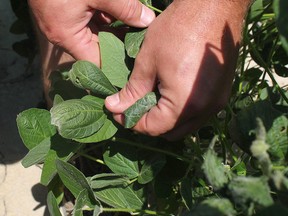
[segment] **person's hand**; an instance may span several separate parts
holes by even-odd
[[[107,98],[105,102],[107,109],[114,113],[114,119],[123,125],[124,120],[123,112],[137,100],[157,87],[160,93],[161,97],[156,106],[143,116],[133,129],[138,132],[154,136],[162,135],[171,139],[175,139],[198,128],[214,113],[218,111],[225,105],[229,96],[236,63],[243,21],[247,7],[249,1],[206,1],[198,0],[194,1],[186,0],[178,1],[176,0],[149,26],[141,49],[136,59],[133,71],[128,83],[120,92]]]
[[[155,17],[154,12],[149,9],[137,0],[29,0],[29,4],[31,8],[37,23],[42,31],[49,41],[63,48],[77,60],[88,60],[100,65],[100,59],[97,33],[101,28],[101,24],[110,22],[115,19],[118,19],[131,26],[140,27],[145,27],[149,25]]]

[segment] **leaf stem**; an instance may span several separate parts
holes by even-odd
[[[106,212],[128,212],[139,213],[143,213],[151,215],[167,215],[167,213],[162,212],[158,212],[150,210],[140,210],[136,209],[120,208],[103,208],[103,211]]]
[[[163,11],[159,9],[154,7],[154,6],[147,4],[146,6],[151,9],[159,13],[162,13]]]
[[[114,137],[111,141],[116,142],[118,142],[134,146],[144,149],[160,153],[174,157],[182,161],[189,163],[191,162],[190,160],[182,156],[165,150],[152,147],[151,146],[143,145],[133,142],[132,141],[121,138]]]
[[[77,153],[82,156],[95,162],[99,163],[103,165],[105,165],[104,161],[93,157],[89,155],[82,152]]]

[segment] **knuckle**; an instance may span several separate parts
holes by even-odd
[[[129,0],[125,1],[125,4],[123,4],[121,14],[120,12],[119,19],[128,22],[136,18],[134,17],[138,14],[142,14],[140,12],[141,8],[139,3],[137,2],[139,1],[132,0]]]
[[[125,86],[123,90],[124,90],[124,94],[128,96],[127,97],[135,100],[139,98],[139,94],[136,87],[130,82],[128,82]]]

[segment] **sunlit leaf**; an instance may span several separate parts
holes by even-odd
[[[105,121],[107,117],[104,113],[103,108],[104,104],[101,105],[95,101],[78,99],[71,99],[58,104],[51,109],[51,123],[56,126],[61,136],[68,139],[84,138],[93,134],[101,128]]]
[[[140,47],[144,39],[145,34],[147,30],[148,29],[144,29],[140,31],[135,31],[129,32],[126,34],[124,44],[125,44],[125,48],[127,52],[128,55],[133,58],[137,58],[136,57],[140,49]]]
[[[44,162],[45,158],[48,153],[50,149],[51,143],[50,137],[49,137],[45,139],[32,149],[28,152],[28,153],[23,159],[21,163],[26,168],[35,164],[39,163]]]
[[[89,90],[97,94],[108,96],[117,92],[117,90],[110,82],[103,72],[94,64],[90,62],[86,61],[77,61],[77,62],[73,64],[72,68],[69,72],[69,77],[73,84],[78,87],[80,88]]]
[[[102,70],[112,84],[118,87],[123,88],[127,81],[128,81],[128,77],[130,73],[130,72],[125,63],[125,50],[123,42],[121,40],[111,33],[107,32],[100,32],[98,36],[99,38],[100,49],[102,66]]]
[[[60,103],[64,101],[64,100],[60,95],[56,94],[53,100],[53,106],[55,106]]]
[[[51,125],[51,119],[49,111],[40,109],[32,108],[22,112],[18,115],[16,120],[19,133],[21,137],[23,142],[28,149],[32,149],[40,143],[45,139],[52,136],[56,133],[56,129],[55,126]]]
[[[83,143],[94,143],[101,142],[101,141],[109,139],[114,136],[118,129],[112,121],[108,119],[106,119],[102,127],[95,133],[90,136],[84,138],[78,139],[73,139],[76,141]]]

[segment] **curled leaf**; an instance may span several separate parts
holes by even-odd
[[[149,111],[151,108],[157,104],[157,100],[156,95],[154,92],[148,92],[144,97],[140,99],[134,104],[124,111],[125,119],[125,128],[131,128],[137,124],[137,123],[145,113]]]

